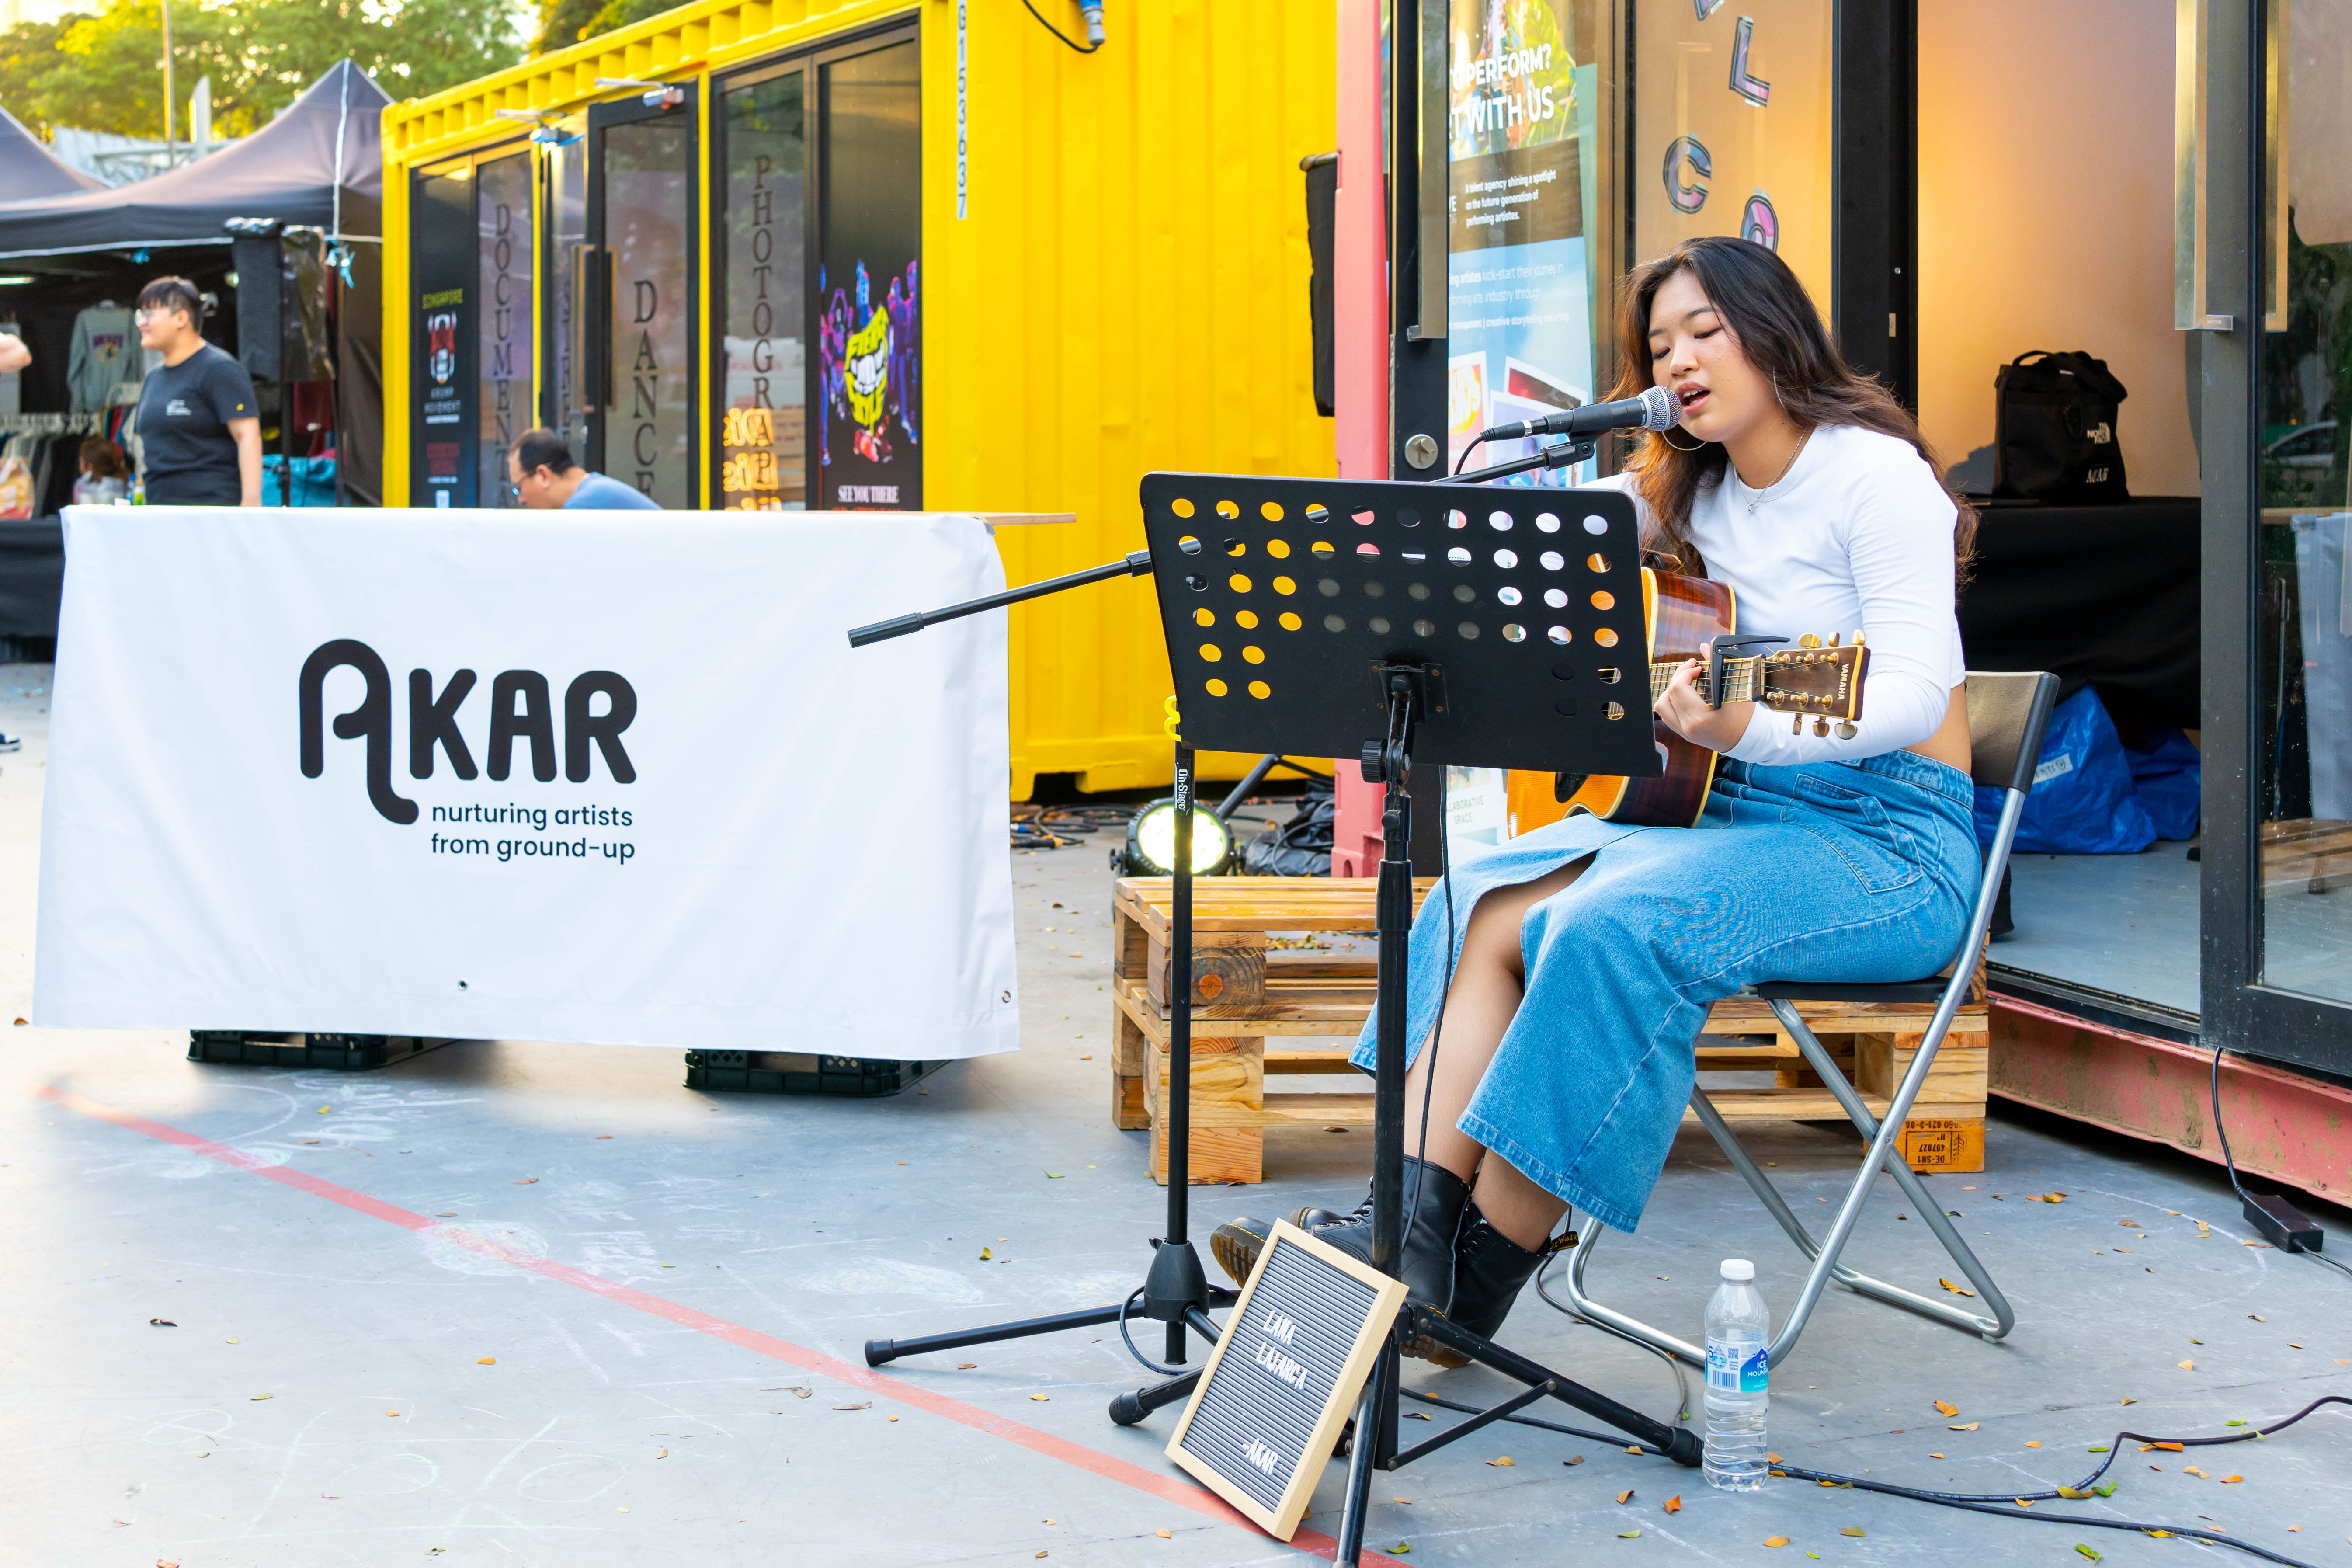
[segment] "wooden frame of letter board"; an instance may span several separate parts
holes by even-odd
[[[1165,1451],[1169,1458],[1275,1538],[1287,1542],[1295,1532],[1345,1424],[1352,1413],[1379,1352],[1407,1295],[1406,1286],[1283,1220],[1278,1222],[1226,1321],[1226,1331],[1211,1352],[1191,1400]],[[1236,1328],[1245,1321],[1255,1290],[1276,1248],[1289,1246],[1375,1289],[1374,1304],[1356,1329],[1352,1345],[1276,1510],[1267,1510],[1202,1458],[1183,1447],[1197,1411],[1216,1380],[1222,1359]]]

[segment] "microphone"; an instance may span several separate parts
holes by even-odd
[[[1660,433],[1678,425],[1680,405],[1669,390],[1653,385],[1633,398],[1594,404],[1531,419],[1496,426],[1480,432],[1480,441],[1496,441],[1546,435],[1587,435],[1617,428],[1636,427]]]

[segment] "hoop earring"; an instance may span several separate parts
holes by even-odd
[[[1691,447],[1681,447],[1671,441],[1670,432],[1657,432],[1661,440],[1672,449],[1682,452],[1695,452],[1703,448],[1707,443],[1702,440]]]
[[[1774,389],[1776,405],[1780,406],[1785,412],[1786,406],[1777,384],[1777,376],[1770,377]]]

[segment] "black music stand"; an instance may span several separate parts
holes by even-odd
[[[1185,1326],[1213,1341],[1219,1331],[1205,1308],[1233,1296],[1209,1288],[1186,1235],[1191,988],[1190,765],[1192,748],[1353,757],[1385,791],[1376,924],[1379,943],[1372,1213],[1374,1264],[1392,1273],[1402,1230],[1407,941],[1412,918],[1409,771],[1417,763],[1657,777],[1664,767],[1652,736],[1646,632],[1637,523],[1631,500],[1612,491],[1154,473],[1140,485],[1149,551],[1072,576],[853,632],[854,645],[1112,575],[1154,574],[1185,737],[1178,752],[1179,846],[1171,953],[1170,1224],[1143,1290],[1147,1315],[1169,1323],[1170,1360],[1181,1362]],[[1400,1468],[1548,1395],[1600,1418],[1686,1466],[1699,1463],[1700,1441],[1416,1307],[1409,1307],[1360,1405],[1337,1562],[1358,1561],[1372,1470]],[[1406,1450],[1397,1448],[1398,1342],[1423,1334],[1526,1385],[1522,1393]],[[867,1344],[869,1365],[915,1352],[1111,1321],[1126,1314],[1125,1304],[955,1334]],[[1124,1426],[1189,1394],[1199,1373],[1191,1372],[1113,1401],[1111,1417]]]

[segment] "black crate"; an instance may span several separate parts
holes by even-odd
[[[704,1090],[874,1098],[898,1094],[948,1064],[944,1061],[906,1061],[845,1058],[798,1053],[717,1050],[686,1051],[686,1088]]]
[[[225,1030],[191,1031],[188,1060],[218,1065],[251,1065],[291,1068],[368,1070],[384,1067],[449,1043],[449,1037],[320,1033]]]

